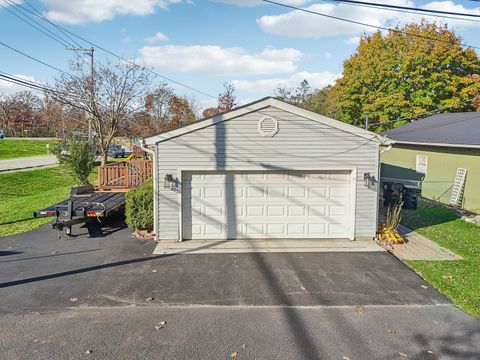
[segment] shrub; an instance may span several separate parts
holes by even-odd
[[[66,168],[72,176],[77,184],[88,184],[88,178],[94,167],[95,159],[95,146],[93,142],[85,138],[77,137],[73,137],[64,141],[63,141],[56,151],[56,154],[60,164]]]
[[[153,231],[153,179],[149,179],[142,185],[126,193],[126,209],[125,207],[126,223],[131,229]]]

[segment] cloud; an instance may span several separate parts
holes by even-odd
[[[29,90],[25,87],[9,82],[5,80],[0,80],[0,90],[8,92],[13,92],[23,90]],[[32,82],[36,82],[34,78],[34,77],[26,75],[18,74],[14,74],[13,77],[14,77]]]
[[[193,45],[189,46],[169,45],[164,46],[148,46],[142,47],[139,51],[141,58],[146,65],[163,70],[171,70],[188,73],[198,73],[222,75],[234,75],[239,76],[281,73],[290,73],[296,71],[297,67],[296,62],[300,60],[303,55],[301,52],[295,49],[287,48],[283,49],[267,48],[259,53],[249,53],[242,48],[236,47],[232,47],[226,48],[213,45]]]
[[[250,7],[262,5],[268,5],[264,2],[259,0],[212,0],[215,2],[244,7]],[[281,2],[284,4],[296,6],[300,6],[305,4],[311,1],[312,0],[282,0]]]
[[[246,80],[234,80],[233,83],[237,90],[251,93],[255,93],[259,95],[269,95],[273,94],[274,90],[279,87],[284,87],[289,88],[298,86],[302,80],[306,79],[312,88],[320,89],[326,86],[331,85],[342,75],[340,74],[334,73],[327,71],[310,73],[312,72],[301,71],[303,72],[298,72],[286,78],[276,78],[253,80],[252,81]]]
[[[182,0],[105,0],[101,1],[91,0],[41,0],[48,10],[43,13],[51,20],[63,23],[72,24],[78,24],[88,22],[99,22],[112,19],[116,16],[121,15],[132,15],[141,16],[154,13],[158,8],[163,9],[167,9],[169,5],[180,3]]]
[[[350,38],[345,41],[346,44],[353,45],[358,45],[361,39],[362,38],[358,36],[354,36]]]
[[[148,43],[154,43],[160,41],[167,41],[170,39],[166,35],[160,32],[158,32],[153,35],[153,36],[145,38],[145,41]]]
[[[469,9],[460,4],[456,4],[452,1],[434,1],[421,6],[420,8],[432,10],[437,10],[449,12],[465,13],[469,14],[480,15],[480,8]],[[461,22],[449,19],[447,19],[449,24],[455,21],[455,24],[460,23],[466,25],[464,21]],[[473,22],[469,22],[471,26],[475,26]]]
[[[332,57],[332,54],[330,52],[326,52],[323,54],[324,58],[329,59],[333,58]]]
[[[263,16],[257,19],[258,26],[267,33],[289,37],[297,37],[318,38],[346,34],[351,35],[375,31],[372,27],[360,25],[298,11],[290,11],[283,14]],[[369,7],[361,7],[342,4],[316,3],[308,7],[309,10],[332,16],[344,18],[380,27],[388,27],[405,24],[409,22],[417,22],[424,18],[432,21],[438,18],[416,14],[398,12]],[[462,12],[474,14],[480,14],[480,8],[468,9],[451,1],[438,1],[423,5],[422,8]],[[458,20],[440,18],[440,21],[448,23],[450,26],[463,27],[479,26],[479,22],[470,22]],[[388,4],[404,6],[415,7],[414,3],[409,0],[391,0]],[[380,3],[384,0],[370,0],[374,2]]]

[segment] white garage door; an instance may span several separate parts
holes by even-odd
[[[207,172],[183,173],[182,200],[183,239],[246,239],[269,238],[343,238],[351,236],[351,178],[350,171],[308,172]]]

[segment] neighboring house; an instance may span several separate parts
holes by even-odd
[[[289,238],[363,238],[374,239],[377,229],[379,153],[385,139],[379,135],[314,113],[272,98],[266,98],[215,116],[147,139],[144,144],[154,151],[155,234],[158,240]]]
[[[461,208],[480,214],[480,112],[462,113],[440,114],[429,117],[386,132],[383,135],[394,141],[393,148],[382,154],[382,177],[418,180],[422,180],[422,195],[427,198],[435,200],[446,204],[450,203],[453,185],[458,169],[466,169],[463,194],[458,204]]]

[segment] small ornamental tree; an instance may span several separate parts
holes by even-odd
[[[65,167],[73,177],[75,182],[80,185],[89,183],[88,178],[94,167],[95,159],[95,146],[93,142],[83,137],[71,137],[71,138],[64,140],[56,151],[57,157],[61,165]]]

